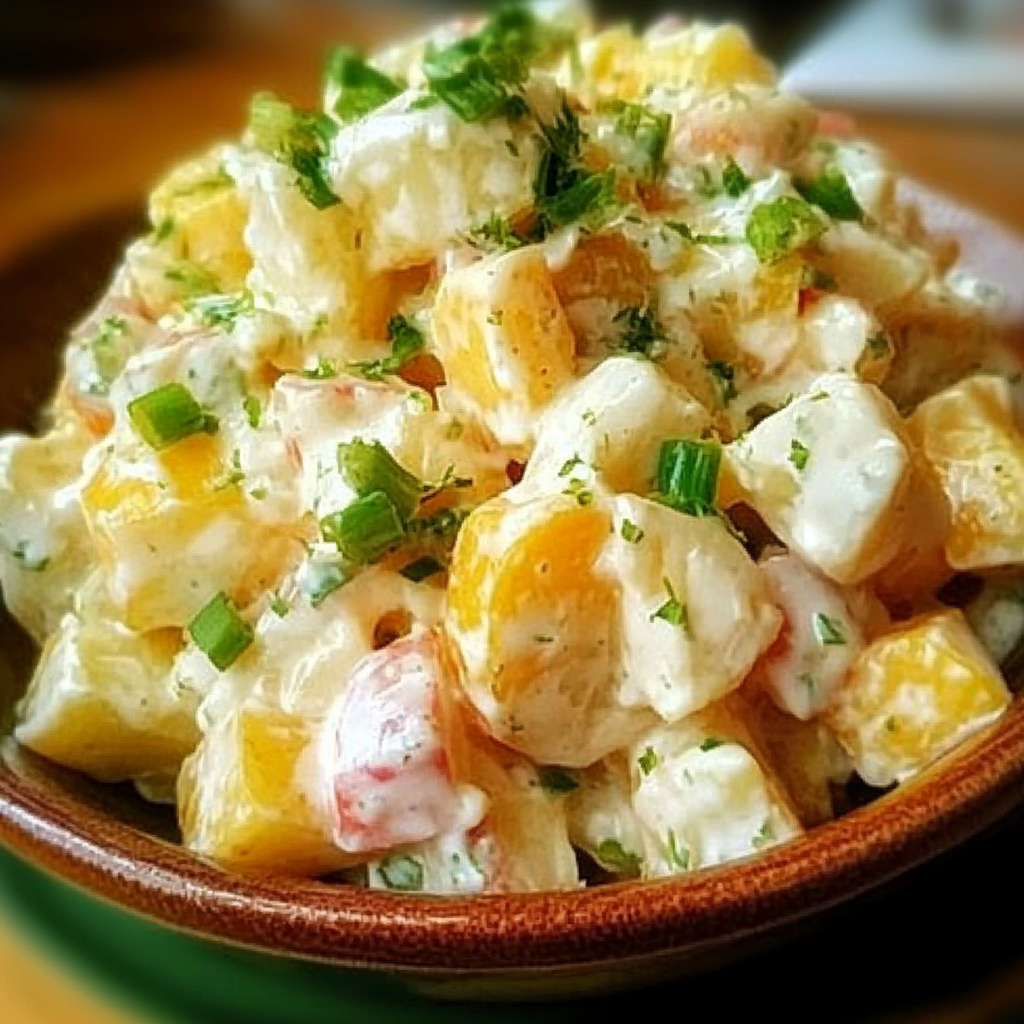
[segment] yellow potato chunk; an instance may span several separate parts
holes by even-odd
[[[232,471],[230,457],[218,438],[203,434],[187,438],[158,454],[139,445],[132,451],[107,451],[82,488],[82,507],[113,601],[129,628],[142,631],[169,626],[183,627],[220,590],[242,608],[271,585],[295,553],[297,542],[282,528],[265,525],[255,516],[243,490],[228,484]]]
[[[462,661],[465,689],[497,738],[543,763],[584,766],[630,741],[638,715],[615,704],[613,646],[618,595],[614,579],[602,572],[597,563],[613,526],[610,514],[594,505],[583,506],[570,494],[531,496],[511,492],[478,508],[464,524],[456,545],[450,570],[448,630]]]
[[[228,869],[243,872],[267,872],[297,876],[315,876],[351,866],[357,859],[333,846],[329,816],[318,788],[316,731],[308,721],[276,709],[247,704],[216,722],[206,734],[197,752],[185,763],[179,784],[179,818],[186,847]]]
[[[146,779],[174,779],[183,759],[193,751],[200,736],[194,719],[200,694],[174,686],[172,664],[182,640],[179,630],[163,630],[145,634],[134,633],[113,618],[99,578],[94,575],[79,596],[79,611],[68,614],[45,647],[28,693],[19,706],[15,733],[19,742],[47,758],[106,782]]]
[[[177,259],[184,259],[202,268],[214,278],[222,291],[229,292],[241,289],[252,262],[243,237],[248,217],[247,203],[239,194],[234,181],[224,167],[224,153],[215,151],[178,166],[157,186],[150,198],[150,218],[158,234],[168,233],[167,239]]]
[[[574,337],[554,287],[542,249],[528,246],[511,252],[496,254],[448,275],[440,288],[433,318],[435,352],[445,367],[448,383],[443,399],[447,408],[484,422],[501,444],[525,447],[532,439],[535,418],[573,374]]]
[[[1024,437],[1015,413],[1010,385],[1001,377],[979,376],[965,380],[922,403],[908,422],[908,430],[938,474],[951,510],[951,526],[945,542],[945,553],[950,566],[958,571],[981,570],[1024,562]]]
[[[918,618],[877,639],[863,651],[824,718],[850,756],[859,775],[872,786],[887,786],[912,776],[972,734],[997,719],[1009,703],[1010,695],[998,670],[958,610],[946,610]]]

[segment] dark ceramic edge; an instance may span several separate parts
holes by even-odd
[[[673,951],[698,950],[788,923],[855,896],[946,850],[1000,818],[1024,799],[1024,702],[1017,700],[998,724],[903,790],[749,860],[682,879],[620,884],[566,893],[493,895],[469,898],[422,897],[296,880],[229,875],[174,846],[148,836],[0,767],[0,839],[36,864],[93,893],[174,927],[257,949],[350,965],[413,970],[483,971],[583,965]]]

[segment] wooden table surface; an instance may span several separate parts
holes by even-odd
[[[0,267],[36,242],[93,215],[140,200],[149,184],[175,161],[219,138],[236,136],[244,120],[247,97],[258,88],[270,88],[299,102],[314,103],[322,54],[327,41],[385,36],[408,12],[378,14],[372,29],[342,13],[293,5],[285,23],[249,25],[236,43],[171,63],[120,72],[85,83],[43,88],[21,98],[11,123],[0,131]],[[1020,127],[955,123],[906,116],[861,114],[861,132],[889,149],[910,175],[993,216],[1024,237],[1024,131]],[[7,1024],[123,1024],[138,1020],[108,1005],[43,958],[0,922],[0,1023]]]

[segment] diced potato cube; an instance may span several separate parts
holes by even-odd
[[[574,495],[555,494],[530,497],[516,489],[477,508],[464,523],[457,541],[450,570],[447,629],[461,660],[465,690],[497,738],[543,763],[582,767],[627,744],[648,719],[646,713],[618,708],[615,696],[618,667],[615,660],[618,583],[598,564],[613,527],[610,514],[595,504],[581,505]]]
[[[333,831],[336,844],[351,853],[366,853],[429,840],[451,829],[457,822],[463,801],[455,776],[451,748],[463,726],[454,707],[453,681],[443,661],[439,639],[435,633],[417,632],[363,658],[356,666],[335,711],[329,718],[324,774],[333,793]]]
[[[732,698],[677,724],[662,726],[639,739],[632,747],[631,766],[635,782],[634,807],[644,841],[643,874],[646,878],[677,874],[735,860],[791,838],[802,830],[783,789],[760,757],[744,717],[749,714],[744,705]]]
[[[856,584],[884,567],[898,553],[910,504],[912,457],[903,437],[901,424],[891,404],[874,387],[839,374],[820,377],[809,390],[726,449],[727,458],[744,498],[783,542],[809,564],[841,584]]]
[[[243,238],[248,216],[247,205],[224,165],[230,151],[219,148],[203,156],[176,167],[156,188],[150,198],[150,218],[158,235],[167,232],[167,241],[176,259],[184,259],[202,268],[214,277],[221,291],[232,292],[243,288],[252,260]]]
[[[1018,421],[1009,384],[1001,377],[976,375],[923,402],[908,422],[908,431],[938,475],[951,510],[951,524],[944,550],[950,566],[959,571],[982,570],[1024,562],[1024,436]]]
[[[895,360],[883,388],[903,414],[907,414],[925,399],[954,384],[963,377],[980,369],[1001,370],[1005,361],[998,344],[998,311],[985,291],[972,278],[951,275],[943,279],[932,279],[904,301],[897,303],[882,316],[883,323],[894,344]]]
[[[71,609],[74,594],[93,565],[93,556],[78,500],[82,459],[91,440],[71,422],[62,424],[41,439],[12,434],[0,439],[0,582],[6,607],[37,642],[42,643],[58,626],[66,612]]]
[[[573,374],[574,338],[558,298],[541,248],[527,247],[509,252],[496,254],[447,275],[440,288],[433,317],[433,334],[436,353],[446,370],[448,385],[444,392],[445,407],[483,422],[502,445],[525,446],[533,439],[534,420]]]
[[[226,483],[233,473],[230,457],[219,438],[200,433],[157,453],[140,445],[109,450],[97,461],[81,492],[82,507],[114,603],[130,628],[142,631],[171,626],[183,627],[219,590],[226,593],[242,608],[272,586],[301,550],[298,537],[284,527],[263,523],[240,488]]]
[[[902,624],[864,649],[824,718],[852,759],[858,774],[871,785],[883,787],[907,779],[1002,714],[1011,698],[996,666],[971,631],[960,610],[944,610]]]
[[[545,891],[576,888],[579,884],[576,858],[568,839],[564,797],[548,792],[541,784],[536,767],[520,756],[469,729],[460,771],[473,783],[462,788],[462,818],[453,829],[437,838],[404,848],[368,865],[368,882],[371,887],[440,893]]]
[[[772,602],[765,577],[719,518],[689,516],[631,494],[614,498],[614,535],[610,538],[603,563],[610,577],[620,581],[619,629],[622,665],[618,699],[625,706],[654,709],[662,718],[672,722],[698,711],[739,686],[759,656],[774,642],[782,618]]]
[[[292,171],[281,163],[259,153],[239,151],[227,161],[227,167],[249,205],[249,217],[244,236],[254,264],[246,283],[262,305],[287,317],[300,331],[355,335],[364,283],[364,272],[359,247],[361,222],[343,202],[319,211],[297,188]]]
[[[757,52],[746,32],[735,24],[712,25],[696,22],[679,31],[666,30],[657,26],[645,36],[645,52],[640,64],[644,89],[654,86],[684,86],[691,82],[704,89],[726,88],[747,83],[774,87],[776,75],[771,63]]]
[[[747,697],[751,714],[749,724],[773,771],[777,774],[803,826],[810,829],[835,817],[834,788],[848,782],[853,770],[848,756],[828,728],[819,721],[804,722],[778,709],[770,699],[746,686],[742,692]]]
[[[546,412],[537,428],[537,443],[524,476],[524,484],[562,491],[573,477],[589,483],[594,478],[610,491],[646,494],[653,489],[661,445],[668,438],[698,438],[710,425],[710,417],[701,405],[650,362],[618,356],[605,361],[562,394]]]
[[[335,192],[363,227],[362,253],[370,272],[433,262],[455,237],[484,222],[495,212],[504,217],[531,206],[539,150],[527,127],[499,117],[482,124],[467,124],[442,102],[426,109],[410,109],[410,94],[395,99],[370,116],[342,128],[333,142],[332,181]]]
[[[316,762],[320,731],[311,721],[254,703],[248,703],[212,723],[196,753],[185,762],[179,784],[179,816],[185,847],[231,871],[266,872],[302,877],[329,873],[356,864],[359,858],[338,848],[332,840],[329,814]]]
[[[803,721],[811,720],[827,707],[865,644],[862,631],[846,600],[843,590],[811,570],[792,553],[775,553],[762,560],[760,567],[767,579],[774,602],[784,613],[783,626],[775,643],[757,665],[753,677],[783,712]]]
[[[172,664],[181,642],[181,634],[174,630],[143,634],[133,633],[110,616],[112,611],[103,593],[102,581],[94,574],[78,597],[79,611],[66,615],[59,629],[47,643],[27,695],[19,706],[15,734],[21,744],[52,760],[106,782],[175,777],[183,759],[192,752],[200,738],[195,717],[200,694],[174,686]]]
[[[569,836],[573,845],[587,853],[602,868],[611,874],[627,878],[639,876],[642,863],[643,844],[632,803],[632,791],[629,767],[624,753],[616,753],[578,774],[576,778],[578,785],[567,797],[566,806]]]

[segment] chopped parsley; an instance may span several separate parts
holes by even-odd
[[[848,179],[839,167],[829,163],[814,181],[796,183],[796,188],[807,202],[817,206],[827,214],[840,221],[858,221],[863,219],[864,213],[851,188]]]
[[[586,481],[579,478],[571,478],[563,493],[575,498],[580,506],[585,507],[592,505],[594,501],[594,495],[592,491],[587,488]]]
[[[584,461],[580,458],[578,454],[574,454],[571,458],[564,463],[558,473],[558,477],[567,477],[571,475],[574,470],[578,467],[585,465]]]
[[[791,439],[790,451],[788,457],[788,461],[799,471],[803,471],[807,466],[811,453],[809,448],[797,439]]]
[[[329,54],[325,69],[325,87],[332,98],[331,107],[334,114],[344,123],[368,115],[402,92],[399,84],[365,61],[357,51],[349,47],[337,47]]]
[[[820,645],[825,646],[846,646],[847,640],[841,622],[831,618],[819,611],[814,617],[813,623],[815,635]]]
[[[745,193],[752,184],[751,180],[733,158],[728,156],[722,174],[722,186],[726,194],[732,197],[737,198]]]
[[[619,114],[614,128],[617,134],[632,139],[641,158],[639,165],[631,169],[647,180],[657,180],[665,171],[664,157],[672,127],[672,114],[665,112],[658,112],[643,104],[616,101],[605,109]]]
[[[391,345],[391,354],[378,360],[349,363],[347,368],[368,380],[381,381],[385,375],[397,374],[406,363],[423,352],[426,346],[426,341],[422,331],[406,317],[397,314],[389,320],[387,328],[388,339]]]
[[[571,33],[544,22],[524,3],[507,3],[500,6],[477,33],[441,50],[431,42],[424,55],[423,68],[430,90],[466,122],[477,123],[502,115],[513,118],[525,115],[528,109],[520,91],[528,79],[531,64],[551,60],[574,44],[574,37]]]
[[[662,620],[672,626],[682,628],[685,632],[689,631],[687,607],[678,597],[668,577],[663,577],[662,583],[669,597],[650,617],[650,621]]]
[[[210,294],[194,298],[187,303],[186,307],[203,326],[214,328],[224,327],[229,328],[233,327],[237,319],[242,316],[252,315],[254,308],[252,294],[246,290],[233,295]]]
[[[824,233],[828,225],[806,201],[784,196],[770,202],[760,204],[754,208],[747,222],[745,236],[761,263],[772,264],[778,262],[790,253],[803,247],[814,241]]]
[[[724,360],[717,360],[706,363],[707,370],[712,376],[718,393],[719,401],[723,408],[727,407],[738,395],[735,384],[736,370],[734,366]]]
[[[526,240],[511,228],[507,220],[502,217],[495,211],[488,220],[470,231],[470,237],[477,241],[491,244],[505,250],[517,249],[527,244]]]
[[[579,782],[571,773],[563,769],[547,767],[538,768],[538,775],[541,786],[550,793],[557,794],[563,794],[571,792],[579,788]]]
[[[273,613],[279,618],[283,618],[287,616],[290,610],[290,604],[281,597],[278,593],[271,593],[269,600],[269,606]]]
[[[378,865],[378,871],[385,885],[389,889],[397,891],[418,892],[422,891],[424,887],[424,867],[420,861],[408,855],[395,855],[384,858]]]
[[[707,737],[700,745],[700,750],[705,753],[706,753],[725,745],[725,741],[715,737]]]
[[[264,92],[253,96],[250,108],[249,131],[254,146],[293,170],[302,195],[316,208],[322,210],[341,202],[329,184],[326,164],[331,142],[339,130],[337,124],[326,114],[300,111],[270,93]]]
[[[660,761],[659,756],[652,746],[647,746],[638,759],[638,764],[641,771],[644,776],[650,775],[658,765]]]
[[[620,330],[617,347],[620,351],[651,357],[656,344],[668,340],[665,332],[652,308],[627,307],[614,316],[613,321]]]
[[[612,838],[608,838],[601,841],[594,852],[595,857],[601,866],[612,873],[630,877],[635,877],[639,875],[642,865],[642,858],[635,853],[625,850],[619,840]]]
[[[645,531],[628,519],[623,519],[621,526],[621,535],[624,540],[632,544],[639,544],[645,535]]]

